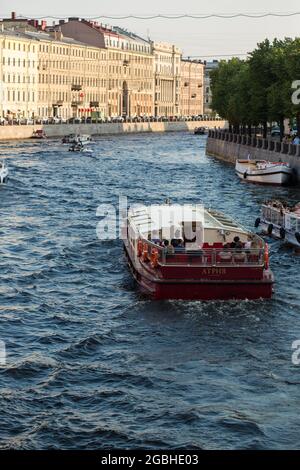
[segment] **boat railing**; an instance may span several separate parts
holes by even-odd
[[[143,240],[140,254],[146,262],[150,262],[162,266],[189,266],[212,267],[222,267],[229,266],[233,267],[242,266],[263,266],[265,262],[265,252],[264,247],[250,248],[208,248],[196,250],[188,250],[181,248],[180,250],[175,248],[173,252],[152,242]]]
[[[180,265],[203,266],[208,267],[223,266],[221,267],[230,266],[260,266],[264,264],[264,250],[260,248],[254,249],[226,249],[211,248],[207,249],[204,249],[192,251],[177,252],[164,254],[164,258],[162,264],[169,265]]]
[[[269,206],[263,206],[262,212],[264,219],[271,223],[275,224],[279,226],[283,225],[284,221],[284,212],[280,208]]]

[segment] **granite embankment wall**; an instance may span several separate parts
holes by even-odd
[[[116,123],[94,124],[63,124],[41,125],[12,125],[0,126],[0,140],[23,139],[31,138],[34,130],[43,128],[48,137],[61,137],[73,133],[95,135],[120,134],[146,132],[165,132],[188,131],[192,131],[197,127],[204,126],[211,129],[218,128],[222,129],[226,127],[226,122],[218,120],[206,121],[203,121],[148,122],[132,123]]]
[[[227,131],[219,130],[210,130],[207,142],[207,154],[214,156],[235,165],[236,159],[247,159],[249,155],[251,159],[257,159],[270,161],[274,162],[279,161],[283,161],[289,163],[294,170],[296,179],[300,184],[300,145],[294,145],[290,143],[286,143],[273,140],[247,136],[245,135],[232,134]]]

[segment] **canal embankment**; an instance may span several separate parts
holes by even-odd
[[[82,124],[73,124],[19,125],[12,125],[0,126],[0,140],[26,139],[30,138],[35,130],[43,129],[48,137],[52,138],[59,137],[73,133],[80,134],[87,134],[95,136],[146,132],[166,132],[193,131],[197,127],[204,126],[210,129],[220,128],[225,129],[227,125],[226,121],[218,120],[205,120],[203,121],[178,121],[156,122],[142,122],[120,123]]]
[[[237,159],[247,159],[247,158],[271,161],[271,162],[282,161],[289,163],[294,170],[297,182],[300,183],[300,145],[295,145],[291,143],[281,142],[270,139],[264,139],[260,137],[236,134],[231,133],[226,130],[214,130],[210,129],[207,141],[207,154],[221,159],[229,163],[235,164]]]

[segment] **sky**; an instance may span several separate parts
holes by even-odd
[[[228,19],[165,19],[141,20],[133,19],[119,20],[99,19],[103,24],[119,25],[146,37],[150,36],[153,40],[173,43],[181,48],[185,57],[197,57],[209,60],[216,58],[245,54],[254,49],[257,43],[268,37],[268,39],[300,36],[300,15],[288,18],[282,18],[248,19],[244,18]],[[140,0],[84,0],[53,0],[49,1],[41,0],[1,0],[0,7],[0,17],[9,17],[11,11],[30,18],[50,15],[58,17],[78,16],[80,18],[105,15],[112,16],[132,15],[181,14],[212,14],[250,13],[254,14],[270,12],[277,13],[287,13],[300,11],[299,0],[290,0],[286,3],[281,0],[253,0],[249,2],[233,0],[211,0],[210,2],[198,0],[188,0],[184,2],[177,0],[152,0],[148,2]],[[53,19],[49,18],[48,22],[52,25]]]

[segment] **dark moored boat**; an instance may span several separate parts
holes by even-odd
[[[206,129],[203,127],[196,127],[194,130],[194,134],[197,135],[205,135],[206,133]]]
[[[46,138],[46,134],[44,130],[43,129],[39,129],[34,131],[33,132],[33,133],[31,137],[31,138],[36,139],[44,139]]]

